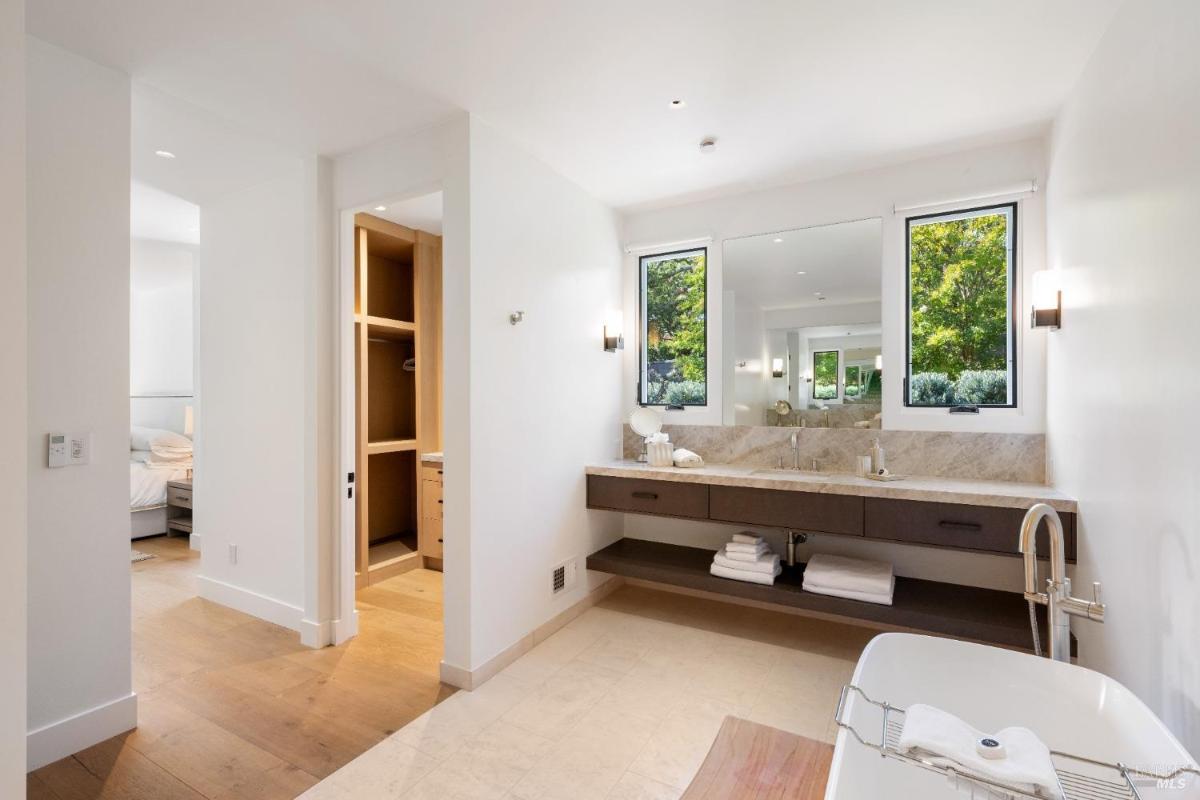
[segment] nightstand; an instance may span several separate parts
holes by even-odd
[[[193,506],[192,495],[192,480],[186,480],[168,481],[167,488],[167,533],[177,532],[191,535],[193,526],[192,513]]]

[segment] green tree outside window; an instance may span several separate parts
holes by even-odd
[[[640,402],[652,405],[705,405],[707,401],[706,348],[706,248],[687,252],[643,257],[641,263],[644,308],[643,353],[644,377]]]

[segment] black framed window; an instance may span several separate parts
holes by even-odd
[[[1017,406],[1016,255],[1017,229],[1017,203],[1012,203],[912,217],[906,219],[907,355],[904,401],[910,407],[945,407],[961,405],[1008,408]]]
[[[840,356],[839,351],[817,351],[813,353],[812,382],[812,398],[818,400],[832,400],[838,398],[838,387],[840,367]]]
[[[707,247],[688,250],[642,256],[639,260],[640,373],[638,402],[643,405],[707,406]]]

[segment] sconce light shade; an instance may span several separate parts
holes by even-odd
[[[773,358],[771,363],[772,367],[772,375],[776,378],[782,378],[784,375],[784,363],[782,358]]]
[[[1031,311],[1031,328],[1048,328],[1052,330],[1058,330],[1061,325],[1061,292],[1054,280],[1053,274],[1048,269],[1033,274],[1033,299]]]
[[[184,434],[190,437],[194,435],[194,409],[192,405],[186,405],[184,411]]]
[[[874,359],[874,364],[875,370],[880,371],[882,370],[882,354],[877,354]]]
[[[622,332],[622,318],[620,312],[613,312],[605,323],[603,330],[603,338],[604,350],[607,352],[614,352],[624,349],[624,342]]]

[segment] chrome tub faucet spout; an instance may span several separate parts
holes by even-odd
[[[1039,503],[1031,507],[1022,521],[1019,538],[1019,550],[1023,554],[1025,597],[1030,604],[1031,620],[1035,652],[1041,655],[1041,642],[1038,634],[1034,604],[1046,604],[1049,629],[1050,658],[1065,662],[1070,662],[1070,616],[1082,616],[1100,622],[1104,622],[1105,606],[1100,600],[1100,582],[1093,583],[1093,601],[1087,601],[1071,596],[1071,580],[1066,576],[1065,545],[1062,522],[1057,512],[1049,504]],[[1036,540],[1038,528],[1043,519],[1048,523],[1049,543],[1050,577],[1046,579],[1046,592],[1038,591]]]

